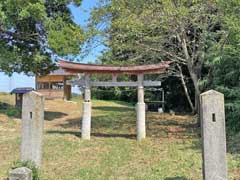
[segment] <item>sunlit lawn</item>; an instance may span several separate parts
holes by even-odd
[[[191,116],[171,116],[167,114],[147,113],[147,139],[137,143],[135,136],[135,126],[136,116],[133,107],[126,103],[95,100],[93,102],[92,135],[90,141],[81,141],[80,136],[81,112],[81,98],[75,102],[65,102],[61,100],[56,100],[46,101],[46,106],[43,154],[43,162],[41,170],[42,179],[51,180],[99,180],[118,179],[123,180],[127,179],[158,180],[197,180],[202,179],[201,174],[201,146],[199,136],[199,129],[194,127],[195,119]],[[9,117],[6,115],[6,111],[0,111],[0,179],[6,178],[8,170],[13,162],[19,159],[20,137],[20,121],[17,116]],[[228,153],[229,180],[240,180],[240,158],[239,154],[232,154]],[[0,101],[13,105],[13,96],[0,94]]]

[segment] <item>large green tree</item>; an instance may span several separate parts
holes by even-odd
[[[227,131],[233,133],[239,132],[240,128],[240,72],[240,10],[240,1],[236,0],[229,1],[220,1],[221,3],[219,7],[223,13],[223,24],[220,32],[221,36],[221,43],[214,43],[209,50],[206,64],[207,64],[209,71],[208,75],[204,79],[204,85],[208,88],[212,88],[216,89],[221,92],[225,94],[225,100],[227,115],[227,127],[231,130]]]
[[[98,36],[103,36],[106,44],[110,47],[112,56],[115,60],[127,63],[152,63],[164,60],[170,60],[174,62],[174,68],[169,75],[177,76],[181,82],[186,96],[190,106],[193,111],[197,111],[198,107],[199,94],[205,88],[203,81],[209,72],[209,67],[206,63],[208,60],[207,55],[212,47],[223,43],[224,35],[228,30],[222,28],[225,24],[225,9],[221,7],[225,3],[231,7],[235,6],[239,7],[239,3],[233,0],[225,2],[220,0],[212,0],[208,1],[196,0],[185,0],[181,1],[175,0],[130,0],[103,0],[101,6],[97,7],[92,13],[90,28],[93,33],[95,38]],[[189,87],[192,87],[195,94],[195,99],[190,97]],[[190,82],[193,86],[189,85]]]
[[[1,0],[0,3],[0,70],[7,73],[18,72],[41,74],[45,74],[56,67],[51,59],[52,55],[62,56],[69,55],[73,55],[79,53],[81,45],[84,41],[84,37],[82,29],[73,22],[71,13],[68,5],[72,3],[77,6],[80,6],[82,0]]]

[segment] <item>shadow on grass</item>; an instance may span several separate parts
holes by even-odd
[[[59,126],[65,129],[79,128],[77,129],[79,129],[82,122],[82,117],[78,117],[80,118],[67,119],[64,123],[65,124],[59,124]]]
[[[109,107],[101,106],[95,108],[102,109],[112,111],[113,108],[115,110],[111,113],[108,113],[103,115],[93,116],[91,125],[92,127],[92,132],[101,132],[94,136],[101,137],[124,137],[128,138],[131,136],[135,137],[135,135],[131,135],[129,136],[128,132],[133,132],[136,128],[136,116],[135,112],[131,111],[127,108],[120,113],[114,112],[120,109],[117,107]],[[171,119],[167,116],[168,117],[157,115],[153,117],[146,117],[146,129],[148,137],[159,138],[163,138],[186,139],[191,139],[195,141],[195,139],[199,139],[200,128],[195,127],[195,123],[190,120],[180,119],[180,121]],[[68,119],[62,124],[58,125],[67,130],[68,129],[80,129],[82,121],[81,117],[78,118]],[[198,149],[200,148],[199,143],[196,143],[193,148]],[[109,131],[115,133],[113,134],[109,133]]]
[[[46,131],[46,133],[51,134],[59,134],[63,135],[68,134],[73,135],[80,138],[81,137],[81,133],[77,131],[67,131],[53,130],[50,130]]]
[[[147,131],[150,136],[152,136],[162,138],[166,138],[185,139],[192,139],[199,138],[200,136],[200,128],[198,128],[194,122],[190,122],[186,120],[184,120],[178,121],[180,120],[165,119],[165,117],[162,117],[162,119],[159,115],[159,117],[152,117],[148,120],[147,121]]]
[[[92,116],[91,123],[91,127],[92,131],[99,131],[99,129],[107,130],[116,130],[116,131],[128,129],[132,128],[136,129],[135,128],[136,121],[135,118],[129,118],[125,116],[120,114],[121,115],[106,115]],[[58,125],[65,129],[78,128],[81,126],[82,122],[82,117],[78,117],[80,118],[67,119],[64,123],[65,124],[60,124]]]
[[[60,112],[45,111],[44,114],[45,120],[50,121],[54,120],[58,118],[61,118],[68,115],[68,114]]]
[[[0,102],[0,114],[3,114],[9,117],[17,118],[21,118],[21,108],[16,107],[7,103]],[[60,112],[56,112],[46,111],[44,112],[45,120],[50,121],[54,120],[55,119],[63,117],[68,115],[68,114]]]
[[[134,134],[122,134],[108,133],[91,133],[91,136],[97,137],[108,138],[120,138],[135,139],[136,137],[136,135]]]
[[[137,136],[134,134],[122,134],[106,133],[91,133],[91,136],[94,137],[109,138],[122,138],[133,139]],[[68,134],[73,135],[77,137],[81,137],[81,132],[79,131],[66,131],[54,130],[50,130],[46,132],[49,134]]]
[[[170,177],[168,178],[163,179],[165,180],[189,180],[187,178],[183,177]]]
[[[136,134],[129,134],[129,132],[135,132],[136,126],[136,114],[133,107],[131,106],[118,107],[114,106],[101,106],[95,106],[93,107],[92,120],[91,127],[92,125],[92,136],[108,138],[106,137],[116,137],[131,138],[135,138]],[[171,116],[167,114],[151,113],[147,113],[146,122],[146,126],[147,136],[151,138],[162,138],[187,139],[192,140],[199,139],[200,129],[195,125],[195,121],[192,116]],[[63,128],[67,131],[70,129],[80,129],[81,125],[81,119],[80,115],[79,118],[67,119],[64,123],[57,125]],[[199,149],[199,143],[196,143],[193,148],[195,149]],[[100,110],[97,114],[96,110]]]
[[[21,109],[12,105],[11,105],[7,103],[0,102],[0,114],[3,114],[9,117],[17,118],[21,118]]]
[[[128,111],[133,111],[133,108],[131,107],[119,107],[105,106],[96,106],[91,109],[95,110],[108,111],[125,112]]]

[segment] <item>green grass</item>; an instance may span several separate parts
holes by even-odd
[[[202,179],[201,172],[201,145],[199,137],[199,129],[194,127],[195,119],[191,116],[171,116],[166,114],[160,115],[157,113],[147,113],[147,138],[140,142],[136,141],[135,134],[135,127],[136,115],[134,111],[134,107],[129,104],[120,102],[93,100],[92,134],[90,141],[81,141],[80,136],[81,112],[82,107],[80,98],[74,97],[76,103],[66,102],[60,100],[50,101],[46,101],[45,127],[44,132],[43,161],[43,165],[41,169],[41,177],[46,180],[126,180],[130,179],[143,180],[197,180]],[[1,121],[1,117],[5,117],[7,115],[0,112],[0,179],[6,178],[8,172],[14,161],[19,160],[20,136],[21,120],[8,120],[9,117]],[[228,154],[229,180],[236,180],[240,179],[240,158],[239,154]],[[0,95],[0,101],[6,102],[6,95]],[[13,98],[11,95],[7,98]]]

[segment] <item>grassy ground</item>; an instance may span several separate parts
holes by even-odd
[[[46,111],[45,118],[44,141],[43,152],[43,165],[41,170],[42,178],[48,180],[125,180],[129,179],[150,180],[197,180],[202,179],[201,174],[201,146],[199,136],[199,130],[194,127],[195,119],[191,116],[171,116],[167,114],[147,113],[147,139],[140,142],[135,141],[135,125],[136,115],[133,107],[125,103],[94,100],[93,104],[92,137],[91,141],[82,141],[80,138],[81,101],[73,102],[65,102],[61,100],[55,100],[53,101],[46,101],[45,110]],[[14,161],[19,160],[20,134],[20,121],[17,116],[19,115],[8,117],[7,110],[0,110],[0,179],[5,179],[8,171]],[[240,180],[240,154],[228,153],[229,180]],[[5,94],[0,94],[0,102],[6,102],[11,108],[13,104],[13,97]]]

